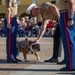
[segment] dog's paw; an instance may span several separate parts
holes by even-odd
[[[38,57],[37,60],[40,60],[40,57]]]

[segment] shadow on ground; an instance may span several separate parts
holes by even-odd
[[[13,73],[14,71],[26,71],[26,72],[43,72],[44,74],[45,72],[53,72],[53,73],[57,73],[58,75],[75,75],[75,71],[59,71],[59,69],[26,69],[26,68],[12,68],[12,67],[10,68],[7,67],[7,68],[0,68],[0,71],[6,72],[5,71],[12,71]],[[25,62],[22,62],[17,64],[35,64],[38,65],[41,64],[41,65],[45,65],[46,64],[46,65],[50,65],[50,63],[39,62],[39,63],[37,61],[30,61],[31,62],[25,63]],[[9,64],[9,63],[7,63],[7,61],[5,59],[0,59],[0,65],[2,63],[2,64]],[[10,64],[12,64],[10,63]],[[15,63],[14,64],[15,64]],[[37,63],[38,63],[38,64]],[[51,65],[52,65],[52,64]]]
[[[54,69],[29,69],[17,68],[0,68],[0,71],[29,71],[27,72],[31,71],[38,72],[36,71],[43,72],[58,72],[60,70]]]
[[[20,73],[20,71],[33,72],[43,72],[44,73],[49,72],[53,72],[54,73],[55,72],[59,75],[75,75],[75,72],[73,71],[68,71],[70,72],[65,71],[65,72],[60,71],[57,69],[29,69],[17,68],[0,68],[0,71],[5,71],[3,72],[8,71],[19,71]]]
[[[31,64],[35,65],[34,64],[38,65],[42,64],[40,65],[46,65],[44,64],[49,65],[56,65],[56,63],[52,63],[40,62],[36,60],[31,60],[28,62],[24,62],[24,61],[17,63],[8,63],[6,59],[0,59],[0,64],[29,64],[33,65]]]

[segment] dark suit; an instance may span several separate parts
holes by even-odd
[[[58,23],[54,33],[53,40],[54,38],[53,43],[54,43],[53,46],[53,56],[54,58],[58,58],[59,48],[61,44],[61,34],[59,26],[59,25]],[[61,49],[61,48],[60,47],[60,49]]]

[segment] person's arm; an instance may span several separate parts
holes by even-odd
[[[8,5],[6,8],[6,18],[8,23],[10,23],[10,7]]]
[[[22,25],[21,21],[17,18],[17,22],[18,26],[22,26]]]
[[[72,26],[74,22],[73,21],[74,9],[74,7],[73,0],[67,0],[67,4],[68,12],[69,16],[68,14],[68,26]]]
[[[10,6],[11,8],[10,4],[10,0],[7,2],[7,0],[6,1],[6,14],[7,24],[7,28],[11,29],[10,18],[11,11],[10,10]]]
[[[58,9],[55,5],[51,4],[48,6],[48,9],[54,13],[54,14],[58,19],[59,21],[60,15],[60,14]]]
[[[43,22],[42,27],[41,25],[40,33],[36,41],[34,42],[39,42],[45,32],[46,28],[47,25],[49,21],[47,20]]]

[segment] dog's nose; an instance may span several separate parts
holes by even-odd
[[[38,51],[40,51],[40,48],[37,48]]]

